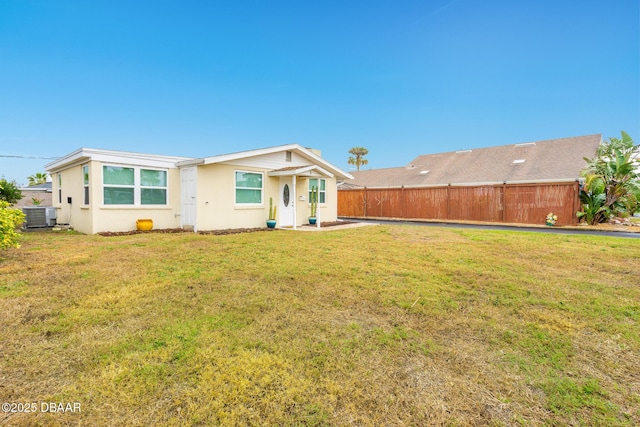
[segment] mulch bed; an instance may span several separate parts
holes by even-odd
[[[104,237],[123,236],[139,234],[159,233],[162,234],[185,233],[193,233],[193,231],[177,228],[171,229],[155,229],[147,231],[134,230],[121,232],[101,232],[96,234]],[[277,231],[277,229],[272,229],[261,227],[263,228],[243,228],[219,230],[201,231],[197,232],[198,234],[209,235],[224,235],[270,231]],[[353,221],[334,221],[332,222],[321,222],[321,228],[344,225],[354,223]],[[311,225],[307,224],[302,227],[316,227],[316,225]]]
[[[162,234],[185,233],[192,233],[194,231],[177,228],[173,229],[157,229],[146,231],[133,230],[121,232],[101,232],[96,234],[107,237],[118,236],[122,236],[140,234],[158,233]],[[274,229],[262,228],[241,228],[237,229],[212,230],[208,231],[199,231],[198,234],[209,235],[224,235],[246,233],[264,231],[275,231]]]

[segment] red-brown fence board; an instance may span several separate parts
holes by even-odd
[[[399,218],[412,219],[455,220],[533,224],[544,224],[546,215],[551,211],[558,216],[557,225],[570,225],[577,224],[576,212],[580,207],[578,198],[579,188],[577,182],[567,183],[514,184],[474,186],[454,186],[411,188],[373,188],[338,190],[338,215],[345,217]]]

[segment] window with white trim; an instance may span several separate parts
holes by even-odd
[[[235,171],[235,203],[247,205],[256,204],[262,204],[263,196],[263,174],[259,172]]]
[[[103,165],[103,201],[104,205],[167,205],[167,170],[139,168],[141,167],[130,167]]]
[[[83,165],[82,167],[83,185],[83,204],[85,205],[89,205],[89,166],[87,165]]]
[[[167,172],[162,170],[140,169],[140,181],[141,203],[143,205],[165,205],[167,202]]]
[[[62,174],[60,173],[57,174],[58,180],[58,203],[61,204],[62,202]]]
[[[322,178],[313,178],[309,180],[308,188],[309,196],[309,201],[311,201],[311,192],[313,187],[316,187],[318,191],[318,203],[322,204],[326,203],[326,180]]]

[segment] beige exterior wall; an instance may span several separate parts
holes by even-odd
[[[311,177],[298,177],[296,189],[297,195],[297,207],[296,211],[297,219],[297,225],[301,225],[308,224],[308,219],[311,210],[308,198],[309,188],[309,179],[321,178],[326,180],[326,203],[322,204],[318,203],[318,215],[321,222],[329,222],[337,220],[337,182],[335,178]],[[299,200],[301,195],[304,195],[304,201]]]
[[[57,172],[52,175],[52,191],[53,199],[52,204],[57,210],[57,224],[68,224],[75,229],[83,233],[92,233],[92,220],[90,210],[83,207],[83,188],[82,165],[78,165]],[[61,189],[62,200],[60,202],[60,196],[59,189]],[[59,184],[59,176],[61,176],[61,187]],[[70,196],[72,203],[67,203]]]
[[[269,170],[252,167],[221,164],[198,166],[197,177],[197,231],[222,229],[266,227],[266,221],[269,209],[269,198],[272,197],[274,206],[278,206],[280,202],[280,177],[271,177],[267,175]],[[235,203],[235,171],[258,172],[263,173],[263,202],[259,205],[239,205]],[[298,226],[307,224],[310,211],[308,200],[308,177],[296,177],[296,222]],[[337,217],[337,190],[335,178],[326,178],[326,197],[327,203],[319,205],[321,221],[335,221]]]
[[[180,185],[179,168],[168,169],[168,187],[167,192],[168,202],[166,206],[112,206],[103,204],[102,170],[103,162],[92,161],[88,163],[89,169],[89,205],[84,205],[84,198],[82,165],[73,166],[53,174],[53,206],[57,208],[57,224],[68,224],[74,229],[82,233],[91,234],[107,231],[125,231],[136,230],[136,219],[153,219],[154,228],[160,229],[169,228],[178,228],[180,223]],[[62,175],[62,204],[58,200],[58,174]],[[69,196],[73,199],[71,205],[66,201]],[[135,165],[121,165],[126,167]]]
[[[197,168],[197,227],[198,231],[221,229],[266,227],[266,220],[268,216],[269,198],[274,196],[278,191],[278,178],[267,177],[267,170],[250,167],[242,167],[222,164],[203,165]],[[259,172],[263,173],[263,202],[259,205],[235,205],[235,171]]]
[[[153,229],[180,228],[180,180],[179,169],[175,168],[168,169],[167,180],[167,206],[137,206],[103,205],[102,176],[103,162],[92,162],[90,172],[92,181],[96,184],[91,186],[92,192],[90,197],[92,201],[90,208],[93,213],[93,224],[92,233],[111,231],[117,232],[135,230],[137,219],[153,219]],[[126,167],[135,165],[121,165]]]

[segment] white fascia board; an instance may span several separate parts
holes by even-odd
[[[180,168],[182,167],[195,166],[204,164],[204,158],[195,158],[197,159],[192,159],[181,161],[176,163],[176,166]]]
[[[139,153],[107,150],[82,148],[44,166],[47,171],[54,171],[63,169],[90,161],[99,161],[105,163],[119,164],[141,166],[163,168],[175,168],[178,162],[189,160],[189,158],[183,157]]]
[[[292,169],[284,171],[274,171],[268,172],[268,176],[294,176],[292,175],[301,176],[324,176],[329,178],[334,177],[334,174],[316,165],[307,166],[296,169]]]
[[[202,158],[204,164],[222,163],[240,159],[264,155],[282,151],[292,151],[298,148],[303,148],[296,144],[287,144],[289,145],[284,145],[252,150],[219,155]]]

